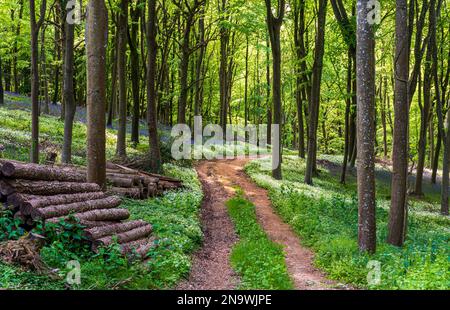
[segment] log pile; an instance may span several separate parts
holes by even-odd
[[[104,246],[108,246],[115,242],[119,243],[123,254],[134,254],[143,257],[154,244],[152,237],[152,226],[143,220],[127,221],[131,215],[128,210],[119,208],[122,200],[118,197],[110,194],[114,193],[133,198],[143,198],[160,194],[164,191],[181,187],[181,181],[161,176],[149,174],[115,165],[108,167],[108,182],[113,185],[105,194],[97,184],[86,183],[85,171],[78,167],[70,167],[48,166],[0,160],[0,201],[14,212],[16,218],[20,218],[26,226],[31,227],[41,220],[44,224],[75,220],[84,226],[85,237],[91,242],[93,252]]]
[[[85,192],[95,192],[96,188],[86,183],[86,168],[78,166],[48,166],[32,164],[28,164],[12,161],[6,161],[2,160],[0,164],[2,164],[1,172],[5,178],[14,178],[12,188],[21,188],[23,193],[27,194],[32,192],[38,195],[44,194],[49,195],[63,194],[69,191]],[[179,189],[183,186],[181,181],[173,178],[168,177],[136,170],[115,164],[108,163],[106,176],[107,180],[108,192],[117,195],[134,199],[144,199],[161,195],[166,191]],[[12,189],[4,184],[0,184],[6,193],[4,195],[9,196]]]

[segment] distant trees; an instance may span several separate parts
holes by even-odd
[[[273,66],[273,78],[272,87],[274,124],[279,126],[279,129],[274,137],[275,145],[273,145],[272,156],[272,160],[278,159],[277,167],[273,167],[272,174],[275,179],[281,180],[282,178],[281,164],[282,158],[282,128],[283,124],[282,117],[281,78],[281,41],[280,33],[285,11],[285,0],[277,0],[276,16],[273,16],[271,0],[266,0],[267,18],[267,22],[272,50]]]
[[[376,249],[376,228],[375,211],[376,207],[375,194],[375,152],[374,148],[375,142],[375,50],[374,31],[372,26],[369,22],[369,17],[370,9],[368,5],[369,0],[357,0],[357,25],[356,32],[357,42],[356,46],[357,88],[357,177],[358,193],[359,215],[359,227],[358,240],[360,250],[374,253]]]
[[[105,106],[106,98],[106,52],[108,33],[108,15],[104,0],[89,0],[87,11],[86,34],[87,75],[87,175],[87,180],[92,183],[96,183],[103,187],[106,187],[106,156],[105,151],[106,137],[105,118],[106,110]]]

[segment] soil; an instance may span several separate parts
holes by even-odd
[[[313,266],[313,253],[302,245],[299,239],[288,224],[284,223],[282,219],[274,212],[267,191],[257,186],[244,172],[244,166],[250,159],[244,159],[240,159],[200,162],[196,168],[204,189],[205,195],[202,212],[202,218],[205,237],[203,247],[194,257],[193,266],[189,279],[179,285],[177,289],[234,289],[240,281],[231,268],[229,257],[233,245],[238,241],[233,224],[228,215],[225,202],[234,196],[236,186],[242,189],[246,198],[256,206],[256,213],[259,222],[271,240],[284,246],[287,268],[296,289],[305,290],[346,289],[347,287],[327,279],[325,275]]]

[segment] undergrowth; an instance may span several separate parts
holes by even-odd
[[[253,289],[284,290],[293,288],[293,284],[289,276],[285,262],[284,251],[282,246],[270,240],[257,221],[254,204],[244,199],[240,193],[238,196],[228,201],[227,204],[229,213],[233,221],[240,240],[233,248],[231,256],[231,263],[234,270],[240,275],[241,279],[240,289]]]
[[[387,194],[390,190],[378,182],[377,188],[377,253],[371,256],[360,252],[357,247],[358,213],[356,194],[356,185],[354,179],[349,178],[347,185],[340,185],[338,177],[323,171],[315,181],[315,186],[309,186],[302,183],[305,165],[304,160],[294,157],[285,157],[283,164],[284,181],[276,181],[270,178],[270,158],[251,162],[246,168],[247,173],[261,186],[269,190],[270,198],[277,211],[286,222],[291,225],[304,244],[315,251],[315,264],[327,273],[330,278],[346,282],[359,287],[374,289],[448,289],[450,285],[449,236],[450,219],[435,213],[422,210],[418,205],[410,209],[407,241],[402,249],[386,244],[389,199]],[[379,283],[368,284],[367,277],[371,270],[368,266],[369,261],[378,261],[381,265],[381,279]]]

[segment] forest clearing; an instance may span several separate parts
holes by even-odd
[[[446,291],[450,290],[449,216],[450,158],[450,3],[445,0],[328,0],[0,0],[0,290],[141,290],[182,292],[184,303],[190,291],[292,291],[338,291],[356,293],[368,290],[429,290]]]

